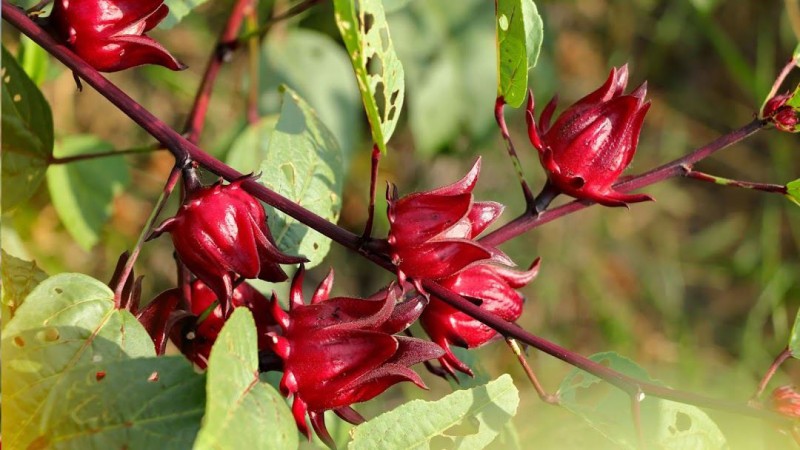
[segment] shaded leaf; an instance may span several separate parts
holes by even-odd
[[[261,162],[259,182],[307,209],[334,223],[338,220],[341,205],[343,184],[343,169],[340,149],[334,137],[321,121],[311,107],[291,89],[283,88],[283,102],[279,119],[269,138],[268,146]],[[303,255],[310,260],[305,267],[314,267],[321,262],[330,249],[330,239],[300,223],[295,219],[271,207],[267,207],[270,219],[270,228],[279,247],[287,253]],[[254,131],[246,130],[242,137],[234,143],[233,148],[244,146],[251,148],[253,138],[249,133],[267,133],[268,128],[263,121],[255,125],[260,129]]]
[[[3,369],[2,384],[4,416],[2,422],[3,443],[10,448],[26,448],[37,443],[46,443],[52,430],[44,428],[44,407],[54,389],[62,383],[68,372],[100,363],[110,363],[136,357],[148,357],[156,355],[152,341],[146,331],[128,311],[114,309],[113,292],[102,282],[81,274],[59,274],[43,281],[31,292],[3,331],[2,340]]]
[[[0,270],[2,277],[2,326],[5,327],[29,293],[41,282],[47,278],[47,274],[37,267],[35,260],[30,262],[20,259],[8,254],[4,251],[0,250],[1,259]]]
[[[43,408],[42,428],[47,430],[46,440],[53,448],[98,449],[146,449],[150,448],[183,450],[190,447],[194,441],[198,431],[205,404],[205,376],[197,373],[186,359],[180,356],[172,357],[140,358],[109,362],[100,362],[74,369],[66,373],[52,392]]]
[[[256,328],[251,312],[246,308],[236,308],[222,329],[211,351],[207,375],[207,406],[202,428],[195,444],[194,449],[236,449],[245,448],[262,449],[271,448],[288,449],[298,447],[298,435],[294,419],[284,400],[273,387],[259,379]]]
[[[111,215],[113,199],[130,183],[128,167],[121,155],[53,165],[47,171],[48,186],[53,204],[63,224],[70,234],[83,249],[90,250],[99,240],[101,230]],[[112,145],[90,135],[74,135],[61,140],[55,151],[57,157],[64,157],[109,151],[113,151]]]
[[[497,56],[498,74],[498,96],[504,97],[506,103],[515,108],[521,106],[527,93],[528,81],[528,70],[536,65],[543,38],[543,23],[533,0],[496,0],[496,27],[498,51]]]
[[[20,39],[20,47],[18,59],[22,68],[34,83],[39,86],[46,80],[49,67],[49,54],[41,47],[26,36],[22,35]]]
[[[2,211],[7,211],[30,198],[36,191],[43,178],[53,151],[53,120],[49,105],[34,83],[4,47],[2,47],[2,68],[0,72],[2,79],[2,112],[0,119],[1,123],[2,155]]]
[[[169,8],[169,14],[159,23],[158,28],[163,29],[169,29],[173,27],[181,21],[186,16],[199,6],[205,3],[208,0],[165,0],[164,2]]]
[[[246,174],[259,172],[261,163],[268,156],[271,135],[277,123],[279,115],[271,115],[260,118],[258,122],[248,125],[234,141],[227,154],[226,159],[226,163],[238,171]]]
[[[516,412],[519,401],[518,391],[509,375],[505,374],[483,386],[457,391],[433,402],[414,400],[354,428],[352,432],[353,439],[348,448],[353,449],[372,449],[377,448],[414,449],[440,448],[446,445],[451,448],[468,449],[482,449],[493,441]]]
[[[621,390],[582,370],[574,368],[560,384],[559,393],[562,406],[578,415],[594,428],[603,434],[622,448],[639,449],[637,433],[631,408],[631,397]],[[642,431],[646,448],[680,449],[691,448],[715,449],[727,447],[725,437],[714,422],[702,411],[694,406],[661,399],[647,397],[640,403]],[[631,377],[644,381],[653,382],[645,370],[632,361],[613,352],[606,352],[592,355],[590,359]]]
[[[393,133],[402,110],[405,92],[404,75],[403,67],[394,50],[381,0],[334,0],[335,19],[353,66],[364,106],[370,124],[373,140],[384,154],[386,150],[386,144]]]
[[[291,28],[278,35],[269,37],[263,44],[261,54],[262,62],[265,66],[260,85],[262,90],[260,102],[264,106],[275,108],[280,106],[277,87],[284,83],[294,90],[314,108],[320,119],[334,135],[341,148],[344,167],[348,167],[349,156],[361,138],[363,115],[359,91],[354,78],[350,61],[345,50],[328,36],[308,29]]]
[[[788,346],[792,356],[797,359],[800,359],[800,309],[796,316],[790,335]],[[792,200],[796,202],[796,200]]]

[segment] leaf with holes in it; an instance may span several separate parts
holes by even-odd
[[[301,206],[334,223],[338,220],[341,207],[343,183],[343,169],[340,149],[333,135],[320,120],[312,108],[291,89],[282,86],[282,106],[279,118],[273,129],[269,122],[263,121],[250,127],[232,146],[232,152],[238,151],[238,147],[244,146],[253,151],[251,133],[269,133],[268,148],[262,154],[259,182]],[[319,264],[330,250],[330,239],[283,213],[271,207],[267,207],[270,229],[277,244],[286,253],[304,255],[309,261],[305,267],[313,267]]]
[[[528,71],[535,66],[539,55],[543,38],[543,23],[533,0],[496,0],[496,37],[498,49],[497,57],[498,75],[498,95],[504,98],[507,104],[515,108],[521,106],[527,93],[528,81]]]
[[[83,249],[90,250],[99,240],[101,230],[111,215],[113,199],[130,183],[130,179],[127,165],[121,155],[52,165],[47,170],[48,187],[53,204],[63,224],[70,234]],[[110,151],[114,150],[112,145],[90,135],[74,135],[60,140],[55,152],[57,157],[65,157]]]
[[[639,448],[637,432],[631,407],[632,401],[628,394],[593,375],[576,368],[574,368],[561,383],[558,393],[562,406],[581,417],[590,425],[622,448],[635,449]],[[681,449],[688,448],[718,449],[727,447],[725,437],[714,422],[702,411],[694,406],[656,398],[647,397],[640,403],[641,425],[645,448]],[[645,370],[632,361],[613,352],[606,352],[592,355],[590,359],[633,378],[647,382],[654,383]]]
[[[2,113],[0,117],[1,127],[2,165],[2,212],[8,211],[30,198],[36,191],[44,177],[47,166],[53,151],[53,119],[49,105],[38,88],[19,65],[14,57],[3,46],[2,51],[2,68],[0,74],[2,81]]]
[[[800,179],[790,182],[786,185],[787,191],[785,195],[791,201],[799,206],[800,206]]]
[[[422,449],[437,448],[481,449],[491,443],[516,412],[519,401],[518,391],[509,375],[505,374],[483,386],[456,391],[437,401],[413,400],[356,427],[351,432],[353,439],[347,448],[352,450],[382,448]]]
[[[47,274],[38,267],[35,261],[29,262],[7,254],[4,250],[0,250],[0,261],[3,261],[0,265],[2,293],[2,327],[6,326],[29,293],[40,283],[47,278]]]
[[[86,275],[69,273],[56,275],[43,281],[30,293],[3,330],[2,339],[2,387],[4,412],[1,432],[4,445],[10,448],[47,448],[53,430],[42,429],[43,409],[55,387],[62,383],[67,372],[101,362],[108,363],[136,357],[155,356],[153,343],[146,331],[130,312],[115,309],[113,293],[105,284]]]
[[[42,409],[42,428],[47,431],[47,442],[54,448],[97,449],[141,449],[180,450],[189,448],[197,436],[205,406],[205,376],[196,372],[188,361],[182,356],[139,358],[114,361],[102,361],[86,366],[81,366],[66,372],[53,389]]]
[[[209,0],[165,0],[163,3],[169,7],[169,14],[159,23],[158,28],[161,29],[170,29],[176,25],[186,16],[199,6],[207,2]]]
[[[289,449],[298,447],[298,433],[292,414],[281,395],[270,384],[259,381],[256,326],[251,312],[245,307],[235,309],[223,327],[211,351],[207,374],[207,398],[206,413],[194,449],[240,449],[245,443],[248,448],[266,448]]]
[[[381,0],[334,0],[335,20],[348,52],[353,66],[364,106],[370,125],[374,143],[378,145],[382,153],[386,153],[386,144],[394,131],[403,106],[405,91],[403,67],[394,50]]]

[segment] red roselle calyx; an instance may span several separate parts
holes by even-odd
[[[285,281],[288,277],[278,264],[297,264],[305,262],[305,258],[286,255],[278,249],[267,225],[267,216],[260,202],[241,188],[244,178],[225,185],[219,182],[211,186],[201,187],[187,181],[187,198],[175,216],[165,221],[153,231],[151,239],[165,232],[171,233],[175,250],[183,263],[218,296],[224,315],[228,315],[234,284],[241,278],[259,278],[266,281],[276,282]]]
[[[56,0],[49,19],[57,36],[61,39],[89,64],[99,71],[110,72],[118,71],[142,64],[155,64],[164,66],[172,70],[181,70],[187,68],[172,56],[166,49],[157,42],[144,34],[149,31],[165,18],[169,10],[162,0]]]
[[[481,264],[470,267],[449,278],[439,281],[442,286],[475,302],[485,311],[492,313],[505,320],[512,322],[518,319],[522,313],[524,298],[516,289],[524,286],[535,278],[538,273],[540,261],[537,257],[528,271],[519,271],[505,267],[488,264]],[[454,375],[456,369],[471,376],[473,372],[451,352],[450,345],[466,348],[473,348],[483,345],[497,336],[497,332],[481,322],[458,310],[436,297],[432,296],[428,305],[421,316],[420,323],[433,342],[439,344],[446,352],[439,360],[445,370]]]
[[[437,344],[417,339],[392,335],[403,330],[419,317],[425,304],[424,298],[419,297],[397,304],[398,289],[391,287],[375,300],[344,297],[328,298],[333,282],[333,272],[319,285],[309,305],[303,301],[302,285],[304,270],[302,266],[292,281],[289,312],[281,309],[276,297],[272,297],[272,312],[282,330],[282,335],[272,334],[272,350],[283,359],[284,373],[280,383],[281,393],[294,396],[292,410],[299,429],[310,438],[310,432],[306,422],[306,413],[318,436],[332,448],[333,442],[325,426],[323,414],[328,410],[353,423],[360,423],[363,419],[350,405],[371,399],[398,382],[409,381],[423,388],[424,384],[417,374],[408,367],[421,362],[440,357],[445,353]]]
[[[412,277],[419,291],[419,278],[436,280],[452,276],[470,265],[481,262],[493,262],[510,265],[514,264],[503,252],[475,241],[476,237],[498,218],[504,207],[497,202],[475,202],[472,193],[480,174],[480,157],[465,177],[451,185],[429,191],[414,193],[398,199],[396,186],[387,191],[388,217],[391,226],[388,238],[391,258],[397,269],[401,284],[408,277]]]
[[[761,117],[768,120],[774,124],[777,129],[787,132],[797,132],[798,118],[795,108],[787,104],[792,97],[792,93],[787,93],[774,96],[766,102],[761,113]]]
[[[538,150],[540,161],[547,174],[549,184],[560,192],[580,199],[593,201],[606,206],[625,206],[630,203],[652,200],[650,196],[643,194],[625,194],[615,191],[612,186],[633,159],[644,118],[650,106],[650,102],[645,100],[647,87],[646,82],[627,95],[622,95],[628,80],[627,64],[619,68],[612,68],[609,78],[600,88],[581,99],[561,113],[552,126],[550,122],[556,107],[555,98],[543,109],[538,125],[534,120],[534,106],[533,93],[529,95],[527,110],[528,133],[532,144]]]
[[[793,385],[786,385],[777,388],[773,391],[771,397],[772,409],[786,416],[796,418],[800,418],[800,394]]]

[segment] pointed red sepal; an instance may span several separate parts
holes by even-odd
[[[334,271],[332,267],[325,278],[320,284],[317,289],[314,293],[312,297],[311,304],[316,304],[324,301],[328,299],[333,284],[334,278]]]

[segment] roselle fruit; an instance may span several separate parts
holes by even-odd
[[[792,97],[792,93],[786,93],[774,96],[766,102],[762,111],[761,116],[773,123],[776,128],[782,131],[789,132],[795,132],[798,124],[798,117],[794,107],[787,104]]]
[[[800,394],[794,385],[786,385],[776,388],[771,395],[771,403],[772,409],[786,416],[796,418],[800,418]]]
[[[630,203],[652,200],[650,196],[643,194],[625,194],[614,190],[612,186],[633,159],[644,118],[651,104],[645,98],[647,89],[646,82],[629,94],[623,95],[628,79],[628,69],[626,64],[619,68],[612,68],[609,78],[600,88],[584,97],[565,110],[551,126],[551,119],[556,107],[555,97],[544,109],[537,124],[534,120],[534,107],[533,94],[529,95],[527,110],[528,133],[532,144],[538,150],[540,161],[547,175],[549,184],[560,192],[579,199],[588,200],[607,206],[625,206]]]
[[[516,289],[524,286],[535,278],[538,273],[540,260],[536,259],[528,271],[519,271],[505,267],[489,264],[474,265],[460,272],[456,275],[439,281],[442,286],[478,304],[481,309],[490,312],[507,321],[515,321],[522,315],[524,298]],[[450,345],[466,348],[477,348],[498,336],[495,330],[435,297],[431,296],[430,302],[420,317],[420,323],[432,341],[440,345],[446,352],[439,360],[444,370],[454,375],[455,369],[472,376],[472,371],[451,352]]]
[[[156,41],[144,34],[149,31],[165,18],[169,10],[162,0],[55,0],[49,19],[56,35],[89,64],[99,71],[113,72],[144,64],[155,64],[164,66],[172,70],[181,70],[187,68]]]
[[[277,248],[267,224],[267,216],[260,202],[241,188],[244,178],[225,185],[219,182],[211,186],[201,187],[188,184],[186,200],[175,216],[165,221],[153,231],[151,239],[165,232],[170,232],[176,253],[189,270],[207,285],[217,295],[224,314],[228,315],[234,282],[239,278],[259,278],[266,281],[276,282],[285,281],[288,277],[278,264],[297,264],[307,261],[302,257],[286,255]]]
[[[363,419],[350,405],[369,400],[396,383],[409,381],[425,389],[421,379],[409,366],[442,356],[444,352],[438,345],[418,339],[392,335],[405,329],[418,318],[425,304],[424,298],[419,297],[397,304],[398,289],[389,288],[374,300],[345,297],[328,298],[333,280],[333,272],[319,285],[309,305],[304,302],[302,290],[304,271],[302,267],[293,278],[288,311],[282,310],[274,294],[272,300],[272,314],[283,332],[272,334],[272,349],[283,361],[284,373],[280,383],[281,392],[286,396],[293,396],[292,411],[299,429],[310,438],[310,431],[306,423],[306,414],[318,436],[332,448],[334,444],[324,424],[324,411],[331,410],[344,419],[359,424]]]
[[[408,277],[412,277],[416,282],[420,279],[442,279],[453,275],[472,264],[480,262],[494,262],[510,265],[514,264],[504,253],[492,247],[483,245],[474,239],[499,217],[505,207],[497,202],[475,202],[472,193],[479,175],[481,162],[480,157],[465,177],[453,184],[430,191],[414,193],[398,199],[395,187],[387,196],[390,231],[387,239],[392,261],[398,269],[398,274],[401,284]]]

